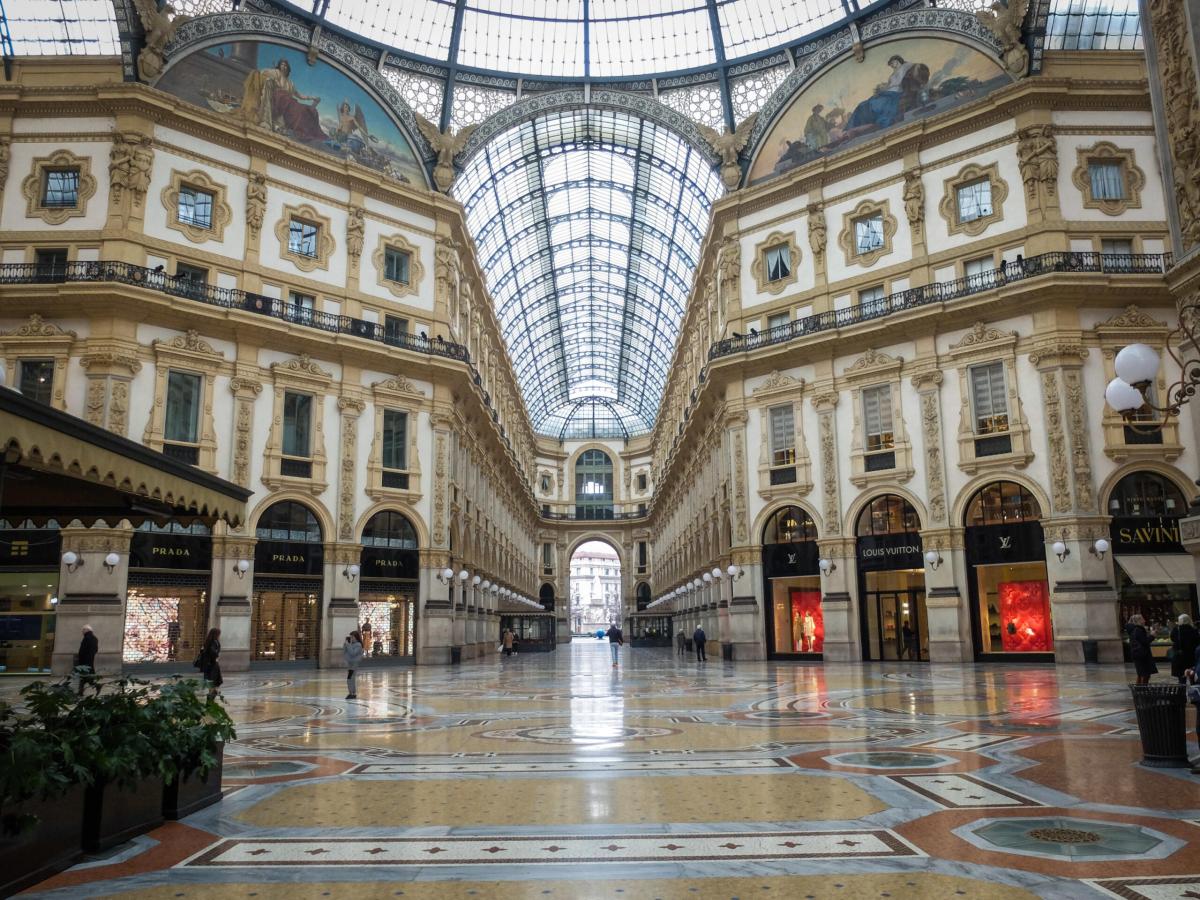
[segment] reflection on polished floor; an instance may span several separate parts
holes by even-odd
[[[611,669],[607,645],[586,640],[546,653],[439,668],[370,670],[359,678],[359,701],[345,701],[343,673],[293,670],[228,677],[224,694],[239,724],[239,740],[226,749],[226,797],[220,804],[41,884],[37,896],[168,898],[623,898],[1027,898],[1183,898],[1200,896],[1200,783],[1185,771],[1143,770],[1125,672],[1117,668],[927,666],[919,663],[847,665],[696,662],[659,650],[625,650],[620,670]]]

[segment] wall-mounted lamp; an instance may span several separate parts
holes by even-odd
[[[460,582],[464,582],[467,581],[471,574],[466,570],[464,569],[459,572],[457,577]]]
[[[251,565],[250,561],[246,559],[240,559],[233,564],[232,571],[237,575],[239,579],[244,579],[246,573],[249,569]]]
[[[837,565],[833,560],[826,558],[821,558],[818,562],[818,567],[822,574],[827,576],[837,570]]]
[[[730,564],[726,570],[730,578],[736,579],[742,577],[744,574],[744,569],[734,564]]]
[[[446,567],[439,572],[437,577],[440,582],[444,584],[448,584],[453,579],[454,573],[453,569]]]
[[[1052,546],[1052,551],[1057,557],[1060,563],[1064,563],[1066,559],[1070,554],[1070,548],[1062,541],[1055,541]]]
[[[943,560],[940,554],[937,550],[932,549],[925,552],[924,558],[930,569],[935,571],[939,568],[943,561]]]
[[[718,580],[722,578],[723,574],[722,570],[718,567],[714,567],[711,572],[712,576],[714,580]]]
[[[1089,550],[1098,560],[1103,560],[1111,545],[1107,539],[1103,538],[1097,538]]]
[[[482,583],[482,579],[480,575],[475,575],[471,580],[473,586],[478,586]]]
[[[76,552],[68,550],[63,553],[61,559],[68,572],[74,573],[84,562],[80,556]]]
[[[705,572],[702,577],[702,581],[706,584],[710,584],[713,580],[713,576],[709,573]]]
[[[360,566],[357,564],[351,564],[343,569],[343,575],[349,582],[353,583],[357,578],[360,572]]]
[[[491,580],[484,580],[481,585],[481,588],[485,591],[490,590],[491,586]]]
[[[109,552],[105,557],[103,563],[108,573],[112,574],[117,566],[120,562],[120,556],[115,552]]]

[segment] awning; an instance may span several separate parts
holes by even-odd
[[[0,449],[4,456],[7,483],[0,517],[47,515],[67,521],[78,518],[86,524],[91,510],[102,516],[126,509],[156,517],[175,515],[193,516],[212,521],[223,519],[233,527],[243,522],[250,491],[69,414],[30,399],[13,390],[0,388]]]
[[[1115,561],[1125,572],[1133,583],[1139,585],[1196,584],[1196,573],[1194,559],[1191,554],[1163,554],[1161,555],[1130,555],[1116,556]]]

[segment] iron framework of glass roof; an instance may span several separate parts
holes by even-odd
[[[453,192],[463,203],[503,333],[535,431],[557,437],[624,437],[652,430],[713,202],[724,192],[720,179],[703,153],[660,124],[613,108],[579,108],[549,113],[521,123],[497,136],[467,162]]]

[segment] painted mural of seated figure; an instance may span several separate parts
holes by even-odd
[[[291,79],[291,67],[286,59],[280,59],[274,67],[250,72],[244,81],[241,114],[243,119],[304,142],[320,142],[326,139],[316,107],[322,98],[299,93]]]
[[[920,94],[929,81],[929,69],[925,64],[908,62],[898,54],[890,57],[888,63],[893,72],[887,81],[878,85],[873,95],[857,105],[847,122],[845,136],[850,137],[872,130],[887,128],[901,120],[906,112],[918,104]]]

